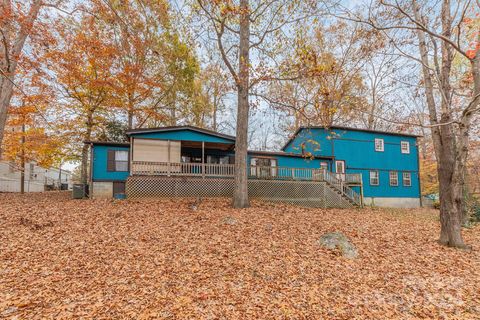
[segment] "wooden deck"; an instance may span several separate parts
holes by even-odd
[[[248,166],[248,180],[300,181],[325,182],[334,190],[342,196],[348,199],[357,205],[362,205],[362,196],[350,187],[358,185],[361,189],[362,178],[361,174],[336,174],[323,169],[259,166]],[[235,170],[233,164],[188,163],[150,162],[145,162],[133,161],[131,168],[131,176],[143,176],[147,177],[154,176],[179,177],[204,178],[216,179],[233,178]]]

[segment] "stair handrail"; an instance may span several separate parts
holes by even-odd
[[[335,177],[334,173],[325,170],[324,175],[324,180],[331,185],[336,189],[341,192],[341,194],[348,198],[358,205],[360,205],[361,204],[360,197],[357,192],[356,192],[351,188],[346,185],[342,180]]]

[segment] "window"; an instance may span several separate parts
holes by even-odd
[[[345,176],[345,161],[341,160],[337,160],[336,162],[335,160],[336,177],[341,180],[344,181],[346,177]]]
[[[30,163],[29,166],[29,180],[31,180],[35,177],[36,177],[34,170],[35,170],[35,165],[34,163]]]
[[[180,141],[149,139],[145,139],[133,138],[132,160],[135,162],[156,162],[165,163],[169,162],[173,163],[177,163],[181,161],[181,145]],[[163,166],[159,164],[155,166]]]
[[[403,186],[410,187],[411,185],[411,173],[409,172],[403,172]]]
[[[129,152],[125,150],[108,150],[107,159],[107,171],[112,172],[127,172],[129,168],[128,163]]]
[[[124,171],[122,172],[128,171],[128,151],[115,151],[115,171]]]
[[[207,155],[206,159],[206,163],[215,164],[229,164],[229,157],[227,156],[208,155]]]
[[[375,170],[374,171],[370,171],[370,185],[374,185],[375,186],[379,185],[379,171]]]
[[[398,186],[398,172],[396,171],[390,171],[389,176],[390,186]]]
[[[250,162],[251,170],[250,168],[250,173],[252,176],[263,177],[277,176],[277,160],[273,158],[251,158]]]
[[[410,145],[408,141],[401,141],[401,153],[404,154],[409,154],[410,152]]]
[[[383,152],[384,150],[384,140],[382,139],[376,138],[375,141],[375,151]]]

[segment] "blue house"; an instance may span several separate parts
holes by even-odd
[[[285,152],[291,152],[326,156],[332,158],[328,168],[343,180],[348,179],[349,174],[361,174],[362,178],[364,204],[388,207],[416,207],[421,206],[421,197],[419,171],[419,157],[417,141],[417,135],[333,126],[328,128],[322,127],[300,127],[282,149]]]
[[[282,201],[319,207],[343,207],[360,206],[365,203],[383,206],[420,206],[416,136],[338,127],[328,128],[310,127],[299,129],[281,151],[247,151],[249,196],[274,201]],[[233,183],[235,156],[235,137],[204,129],[190,126],[175,126],[158,128],[129,130],[127,134],[129,142],[125,143],[99,141],[87,142],[91,147],[91,165],[90,188],[92,197],[114,197],[191,196],[230,196],[233,192]]]

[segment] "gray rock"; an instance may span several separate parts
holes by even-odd
[[[2,316],[7,316],[18,311],[18,307],[14,306],[10,306],[1,313]]]
[[[323,235],[318,241],[318,243],[329,250],[333,250],[338,249],[344,257],[350,259],[354,259],[358,257],[358,252],[356,248],[343,233],[337,232],[328,233]]]
[[[223,221],[224,223],[230,225],[235,225],[237,223],[237,219],[236,219],[233,217],[228,216],[223,219]]]

